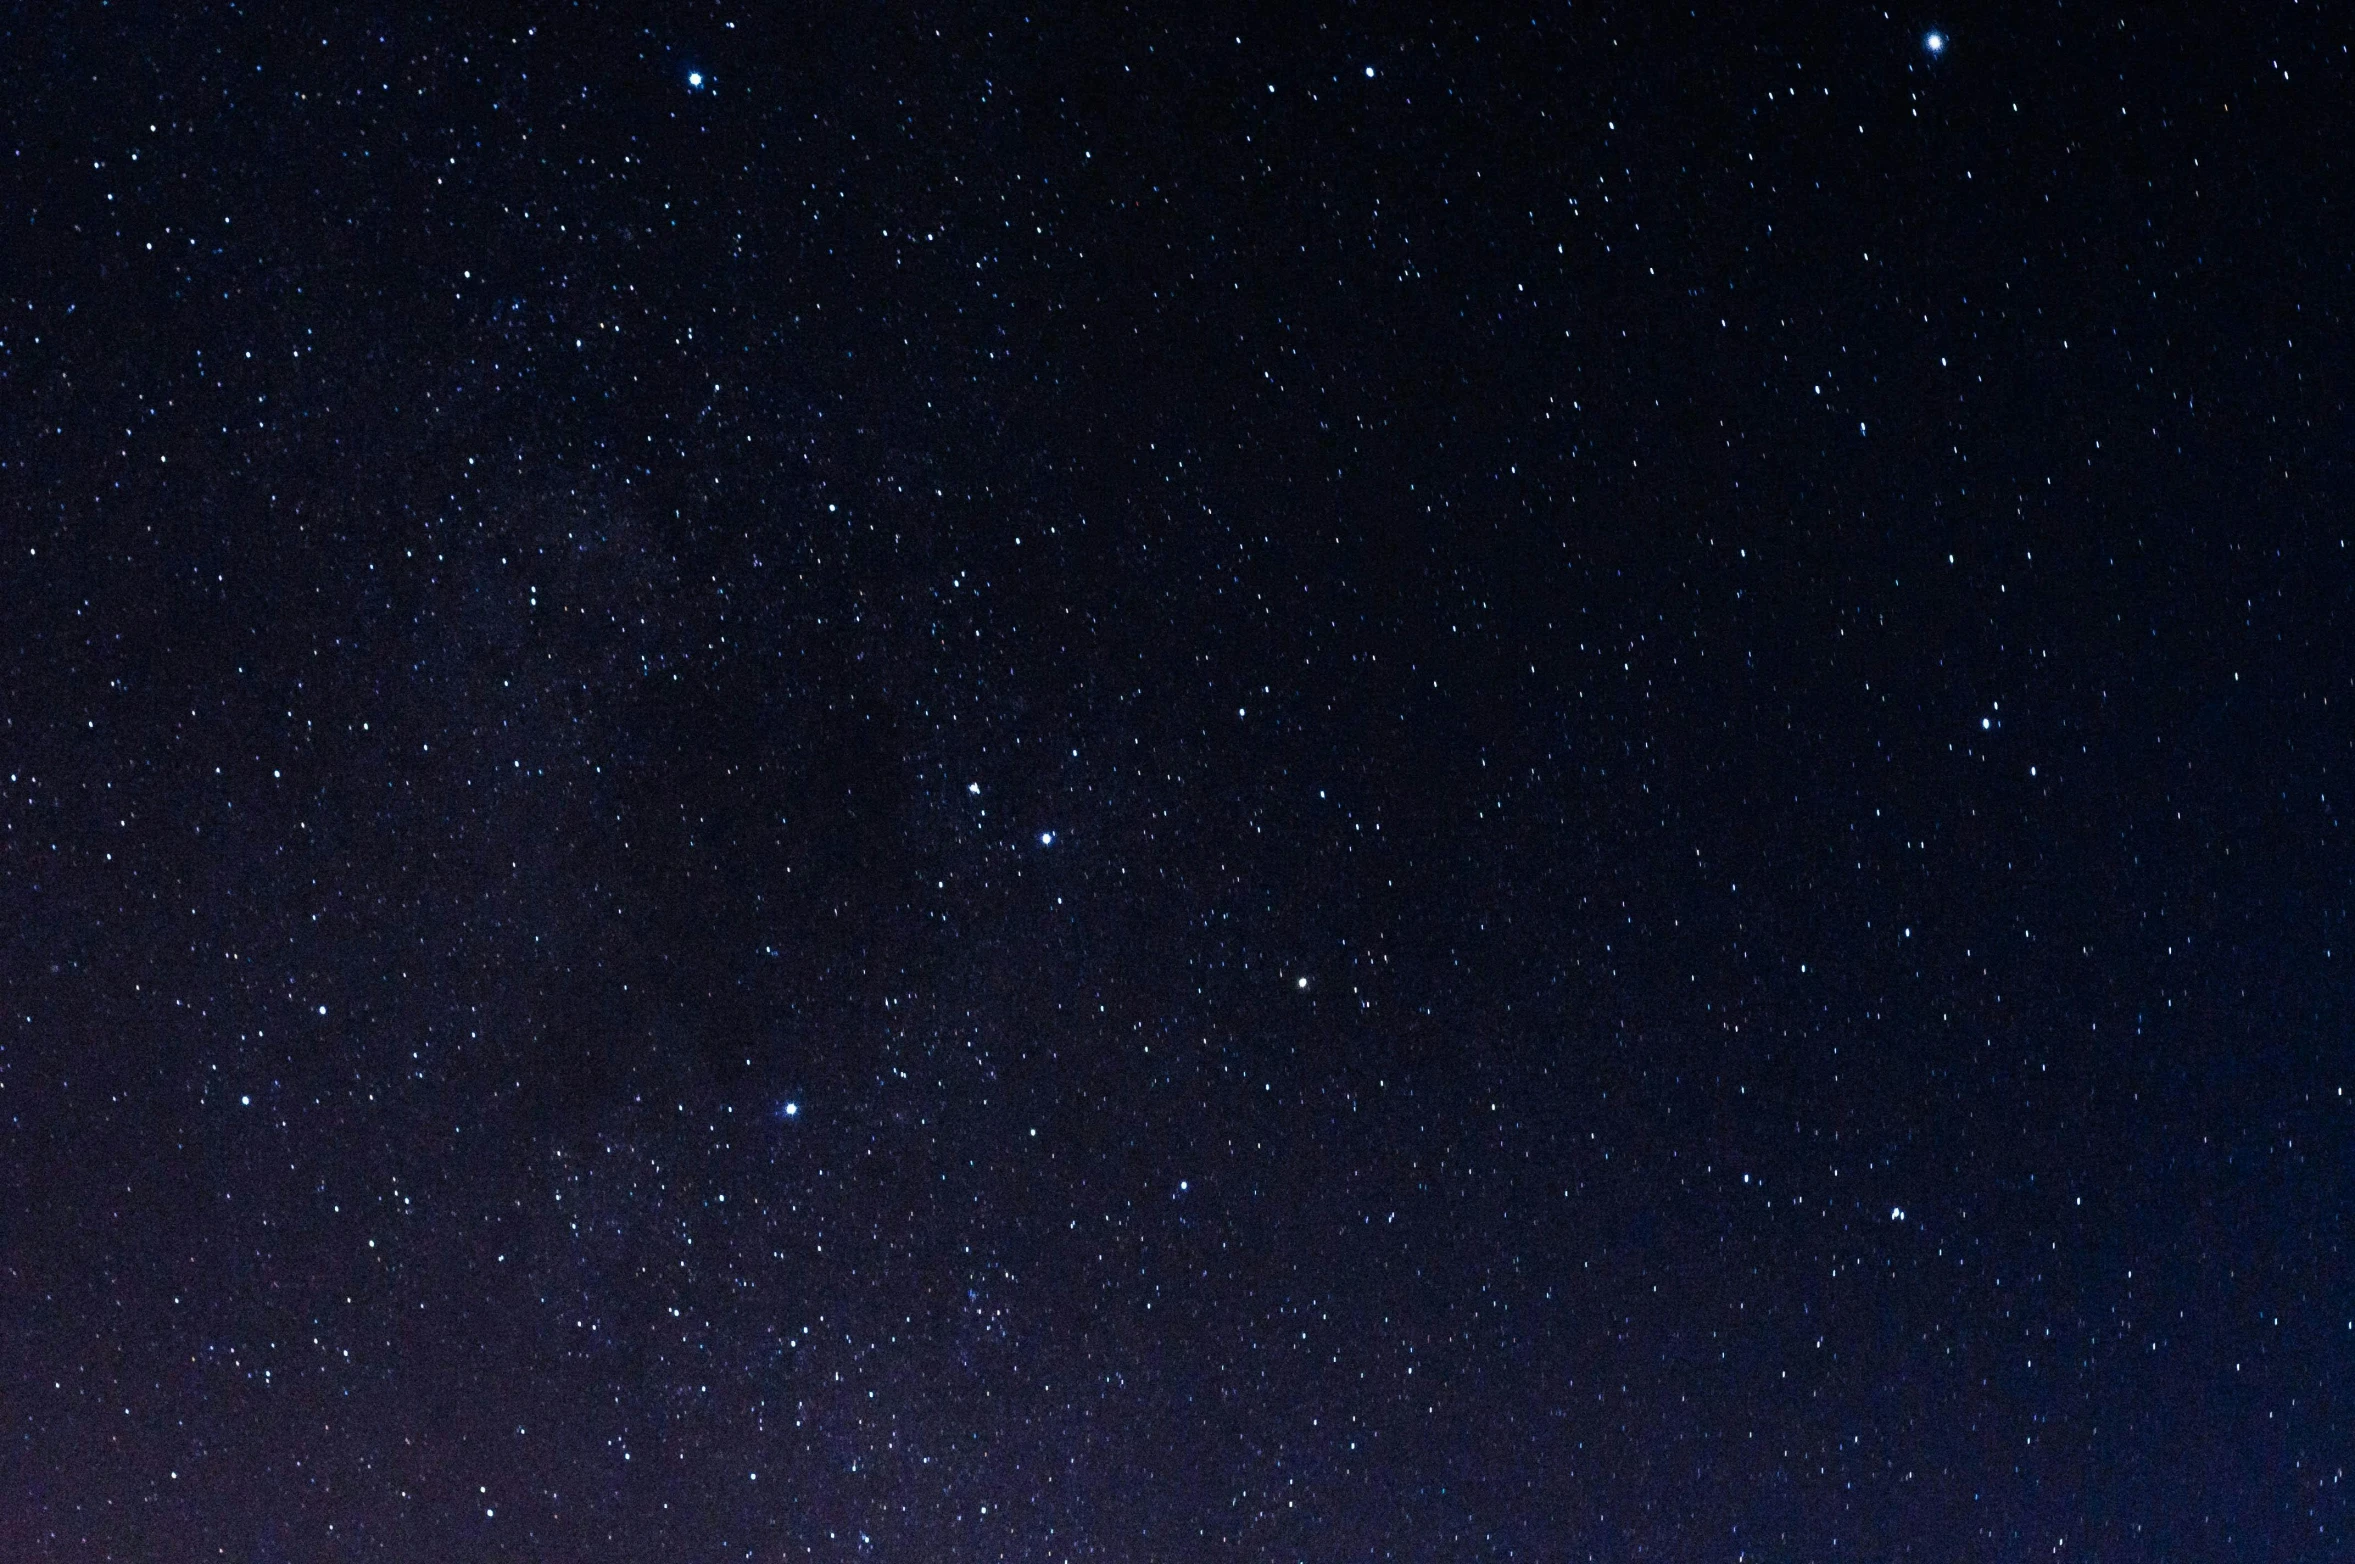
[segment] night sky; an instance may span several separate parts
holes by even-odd
[[[2318,1560],[2355,1558],[2355,56],[2331,7],[1670,8],[554,6],[526,15],[79,2],[13,14],[0,92],[0,1558],[84,1560]]]

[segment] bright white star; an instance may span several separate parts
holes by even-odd
[[[701,90],[705,83],[705,76],[700,70],[692,70],[687,73],[686,80],[690,90]]]
[[[1923,46],[1932,56],[1943,53],[1947,43],[1946,35],[1938,31],[1931,31],[1924,36]]]
[[[1043,847],[1051,847],[1057,838],[1052,830],[1040,832],[1038,836],[1039,845]]]

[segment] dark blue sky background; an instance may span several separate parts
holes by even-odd
[[[2347,31],[2297,3],[2204,18],[2068,4],[1933,14],[1503,10],[548,7],[535,15],[80,5],[16,19],[0,79],[0,1335],[0,1552],[20,1558],[2321,1559],[2348,1551],[2355,1358],[2348,810],[2355,699]]]

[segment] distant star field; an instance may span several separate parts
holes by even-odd
[[[2355,31],[2328,5],[1763,11],[1603,5],[243,7],[65,3],[13,15],[0,78],[0,1559],[32,1561],[995,1561],[999,1564],[1777,1564],[2355,1560]]]

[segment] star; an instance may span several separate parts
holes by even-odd
[[[705,85],[706,79],[701,70],[690,70],[685,77],[688,88],[692,91],[701,91]]]
[[[1942,32],[1934,30],[1924,34],[1923,46],[1927,52],[1934,56],[1942,54],[1947,46],[1947,36]]]
[[[1041,847],[1051,847],[1055,843],[1056,833],[1051,830],[1042,830],[1038,835],[1037,841]]]

